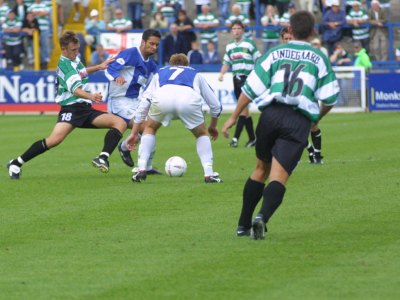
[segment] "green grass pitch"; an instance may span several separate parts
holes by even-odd
[[[189,164],[185,177],[149,176],[144,183],[131,183],[131,169],[123,164],[117,152],[112,154],[110,172],[104,175],[90,165],[91,159],[101,151],[105,130],[76,130],[58,147],[26,163],[20,181],[9,180],[5,166],[8,161],[20,154],[35,141],[48,135],[57,116],[0,116],[0,157],[3,170],[0,174],[0,299],[289,299],[400,299],[400,113],[363,113],[358,114],[330,114],[322,121],[324,166],[309,165],[305,152],[302,160],[289,181],[283,203],[269,223],[266,241],[256,241],[235,236],[243,185],[255,165],[254,149],[243,148],[247,138],[244,133],[237,149],[229,148],[227,139],[221,136],[213,145],[215,170],[220,173],[225,183],[208,185],[203,182],[202,171],[192,135],[177,120],[168,128],[162,128],[157,138],[157,151],[154,165],[163,171],[165,162],[170,156],[181,155]],[[225,114],[220,120],[219,129],[227,118]]]

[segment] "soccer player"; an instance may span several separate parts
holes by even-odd
[[[310,131],[311,139],[312,143],[308,142],[306,149],[307,149],[310,162],[310,163],[321,164],[323,163],[321,152],[322,142],[322,136],[321,131],[318,125],[314,124],[313,126],[312,124]],[[284,27],[281,31],[280,35],[281,37],[281,42],[285,44],[286,44],[294,38],[288,30],[288,27]]]
[[[285,186],[290,176],[297,164],[307,143],[307,138],[312,124],[316,124],[322,117],[328,113],[336,102],[339,91],[338,82],[327,57],[312,47],[308,41],[313,37],[315,20],[313,15],[306,11],[298,11],[290,17],[289,31],[293,34],[294,40],[271,49],[260,60],[245,82],[235,110],[223,126],[222,131],[225,137],[229,136],[229,129],[234,125],[242,110],[253,100],[257,99],[257,104],[261,112],[256,131],[257,139],[256,146],[256,155],[257,159],[255,169],[247,180],[244,187],[242,208],[236,234],[241,237],[250,235],[255,239],[265,239],[266,224],[282,202],[286,190]],[[251,221],[254,210],[261,199],[263,199],[261,207],[253,222]],[[264,182],[269,181],[266,187]]]
[[[254,69],[255,62],[261,55],[257,48],[257,47],[253,40],[244,37],[244,24],[240,21],[237,20],[232,22],[231,32],[233,40],[226,45],[226,52],[223,58],[223,62],[218,79],[219,81],[223,81],[224,74],[229,70],[230,66],[232,66],[234,91],[237,100],[241,92],[241,88],[250,72]],[[247,106],[241,113],[236,128],[234,136],[230,144],[231,147],[237,147],[239,139],[244,126],[246,129],[249,139],[245,146],[247,147],[251,147],[255,146],[256,139],[254,131],[253,121]]]
[[[140,102],[139,95],[155,73],[157,72],[157,64],[151,57],[155,54],[160,43],[161,35],[159,31],[152,29],[148,29],[143,32],[140,47],[134,47],[123,50],[115,57],[115,61],[109,64],[105,74],[109,81],[108,108],[108,112],[112,113],[119,116],[125,120],[128,128],[132,128],[134,114]],[[122,141],[118,146],[121,157],[124,163],[130,167],[134,167],[134,163],[125,141]],[[162,174],[152,167],[152,156],[147,167],[148,174]],[[141,147],[139,147],[139,157],[141,152]]]
[[[218,139],[217,121],[222,109],[221,105],[215,95],[213,91],[204,78],[195,69],[188,67],[189,63],[187,56],[184,54],[175,54],[170,57],[169,66],[160,69],[153,78],[143,94],[139,107],[135,114],[132,131],[126,142],[130,145],[130,149],[134,148],[139,139],[138,133],[140,124],[148,117],[141,139],[142,152],[138,161],[138,171],[132,176],[132,181],[136,182],[140,182],[146,179],[146,165],[152,150],[156,144],[155,136],[161,125],[167,126],[172,119],[179,118],[186,128],[192,132],[196,139],[197,152],[200,158],[204,171],[204,181],[207,183],[221,183],[222,181],[218,173],[213,171],[213,155],[212,148],[205,124],[202,109],[203,98],[210,108],[211,121],[208,130],[212,140]]]
[[[92,102],[101,102],[103,97],[100,92],[91,93],[88,84],[88,74],[92,73],[99,70],[104,70],[112,60],[107,60],[101,64],[87,68],[83,65],[78,56],[79,52],[79,40],[74,32],[70,31],[66,31],[60,38],[61,57],[58,64],[56,85],[57,89],[57,94],[55,100],[61,106],[57,122],[50,135],[46,138],[35,142],[19,157],[10,161],[7,165],[9,175],[11,179],[19,179],[22,165],[37,156],[58,145],[76,128],[110,128],[105,136],[103,149],[99,156],[92,160],[92,164],[106,174],[109,170],[109,165],[108,158],[116,147],[123,133],[126,129],[126,124],[121,118],[105,112],[93,109],[91,105]]]

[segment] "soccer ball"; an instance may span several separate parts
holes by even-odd
[[[184,175],[187,169],[187,165],[185,160],[182,158],[178,156],[174,156],[169,158],[166,162],[165,167],[165,171],[168,176],[173,177],[180,177]]]

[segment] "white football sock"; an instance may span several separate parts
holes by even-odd
[[[146,170],[149,171],[147,170],[152,170],[153,168],[152,164],[155,152],[155,145],[154,143],[154,148],[152,150],[149,158],[147,162]]]
[[[127,146],[126,145],[126,141],[124,140],[121,144],[121,149],[124,151],[128,151],[129,150]]]
[[[142,135],[141,140],[138,151],[139,156],[138,159],[138,166],[139,170],[147,170],[146,167],[148,163],[150,157],[156,144],[155,135],[149,134],[146,134]]]
[[[200,136],[196,141],[196,146],[198,155],[201,161],[204,171],[204,176],[212,176],[213,174],[213,155],[210,138],[207,136]]]

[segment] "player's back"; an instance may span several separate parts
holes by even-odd
[[[251,99],[255,99],[260,110],[262,110],[272,102],[276,101],[296,107],[308,117],[314,121],[318,119],[319,115],[319,109],[318,100],[330,105],[335,103],[339,88],[336,79],[335,74],[327,57],[318,49],[313,48],[310,44],[302,41],[293,41],[288,44],[275,47],[268,51],[260,60],[257,64],[255,69],[248,78],[245,85],[241,90]]]
[[[159,70],[158,74],[159,76],[159,86],[161,87],[168,84],[191,87],[190,88],[194,89],[194,84],[195,78],[198,73],[199,72],[190,67],[182,66],[168,66]]]

